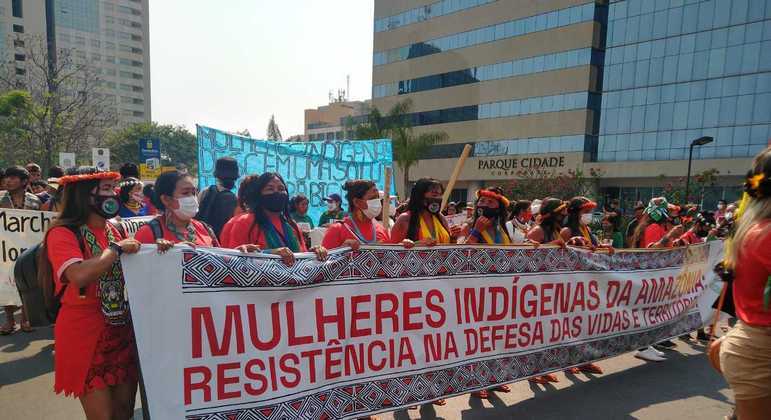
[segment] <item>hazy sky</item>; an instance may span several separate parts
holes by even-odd
[[[327,104],[329,90],[346,89],[346,74],[351,76],[351,100],[370,99],[371,93],[374,0],[150,0],[150,14],[152,117],[155,122],[186,125],[192,131],[196,123],[231,131],[249,129],[253,137],[264,137],[270,115],[274,114],[284,137],[303,133],[304,109]]]

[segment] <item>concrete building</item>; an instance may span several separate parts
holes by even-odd
[[[327,105],[312,109],[305,109],[305,125],[304,140],[309,141],[351,139],[351,134],[346,126],[346,121],[350,118],[355,119],[367,115],[370,109],[370,101],[362,101],[334,100]]]
[[[5,54],[17,46],[9,35],[16,33],[41,37],[57,49],[72,49],[77,59],[84,60],[92,64],[101,75],[103,93],[112,98],[120,125],[151,121],[151,103],[148,0],[3,0],[0,4],[0,35],[7,41],[1,44]],[[22,58],[16,53],[16,60]]]
[[[621,197],[627,203],[661,193],[662,177],[672,179],[685,176],[690,142],[702,136],[714,136],[714,143],[694,149],[693,174],[713,167],[720,171],[719,185],[705,192],[705,201],[738,197],[738,184],[752,157],[769,143],[771,120],[771,0],[613,0],[609,1],[563,0],[375,0],[373,75],[373,106],[383,110],[406,98],[413,99],[416,132],[443,130],[450,136],[446,144],[436,146],[429,156],[410,171],[412,180],[429,175],[446,181],[464,144],[474,144],[474,151],[461,174],[456,196],[470,195],[478,188],[518,178],[518,171],[536,166],[560,171],[595,168],[604,174],[597,187],[600,198]]]

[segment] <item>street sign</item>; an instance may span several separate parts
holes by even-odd
[[[59,166],[66,171],[66,169],[76,166],[76,154],[67,152],[59,152]]]
[[[139,145],[140,177],[144,180],[154,180],[160,175],[162,170],[161,165],[160,139],[144,138],[139,140]]]
[[[93,166],[100,170],[106,171],[110,169],[110,153],[109,149],[105,148],[92,148],[92,158]]]

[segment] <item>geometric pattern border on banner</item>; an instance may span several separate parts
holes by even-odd
[[[351,418],[380,411],[388,411],[437,399],[466,393],[505,383],[512,382],[632,351],[693,330],[701,326],[700,314],[692,312],[678,320],[641,333],[631,333],[608,337],[584,343],[560,346],[520,355],[516,355],[471,362],[445,369],[337,387],[273,405],[220,411],[204,414],[187,415],[185,420],[271,420],[298,419],[317,420]]]
[[[330,251],[328,261],[321,262],[311,259],[299,259],[289,268],[280,260],[251,255],[226,255],[201,249],[183,251],[182,269],[182,288],[263,287],[292,287],[336,281],[399,278],[467,276],[471,275],[544,273],[570,271],[615,271],[650,270],[681,266],[685,262],[698,262],[708,259],[709,246],[699,246],[658,251],[605,253],[581,251],[568,248],[525,248],[469,247],[457,246],[407,250],[396,247],[381,247],[363,248],[359,251]]]

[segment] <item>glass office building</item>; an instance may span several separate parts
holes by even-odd
[[[701,136],[714,136],[715,142],[694,149],[694,173],[713,167],[721,172],[717,186],[704,194],[713,199],[736,197],[738,183],[753,156],[768,145],[771,134],[771,0],[617,0],[603,1],[551,0],[441,1],[425,5],[424,1],[393,2],[376,0],[373,63],[373,106],[385,110],[407,97],[413,101],[412,119],[416,132],[443,131],[450,137],[446,144],[437,145],[412,173],[410,177],[433,176],[450,170],[464,144],[473,144],[474,153],[461,178],[460,187],[471,190],[517,178],[516,171],[488,171],[500,161],[516,156],[565,157],[565,169],[594,168],[604,174],[598,186],[600,195],[644,200],[661,192],[662,177],[671,181],[685,176],[690,143]]]

